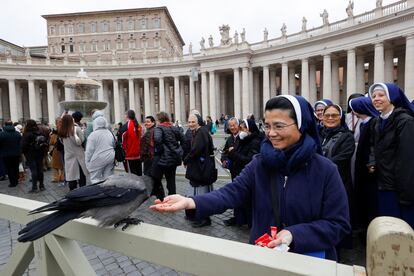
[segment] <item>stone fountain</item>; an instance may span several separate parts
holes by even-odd
[[[59,104],[62,110],[71,111],[79,111],[83,114],[85,119],[91,116],[91,111],[95,109],[102,110],[107,106],[107,102],[99,101],[98,99],[97,90],[101,85],[96,81],[88,77],[82,67],[78,73],[76,78],[65,81],[64,88],[71,88],[71,100],[59,102]]]

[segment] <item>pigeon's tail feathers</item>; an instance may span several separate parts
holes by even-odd
[[[81,213],[80,211],[58,211],[51,214],[45,216],[41,218],[35,220],[27,224],[25,228],[22,229],[19,233],[18,242],[24,242],[33,241],[40,238],[56,229],[68,221],[74,219],[79,218]]]
[[[29,211],[28,215],[29,214],[30,215],[43,212],[49,211],[53,211],[57,210],[57,209],[59,205],[59,201],[55,201],[55,202],[50,203],[33,210]]]

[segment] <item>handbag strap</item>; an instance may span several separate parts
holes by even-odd
[[[280,228],[280,216],[279,203],[279,199],[277,191],[276,182],[276,178],[274,174],[275,173],[270,172],[270,178],[271,190],[273,213],[274,217],[275,225],[279,230]]]

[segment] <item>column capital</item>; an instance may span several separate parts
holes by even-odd
[[[414,39],[414,33],[410,33],[412,34],[408,34],[405,36],[407,40],[410,39]]]
[[[384,42],[383,41],[380,41],[372,43],[374,44],[374,47],[384,47]]]
[[[232,68],[233,70],[233,72],[238,71],[241,69],[238,67],[234,68]]]
[[[269,70],[270,65],[268,64],[261,66],[264,68],[268,68]]]
[[[348,54],[353,53],[355,54],[356,53],[356,49],[355,48],[351,48],[346,50]]]

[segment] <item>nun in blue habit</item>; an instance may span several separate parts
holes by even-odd
[[[322,257],[333,260],[338,259],[335,247],[351,230],[349,219],[349,212],[346,192],[336,166],[328,159],[321,155],[321,150],[312,106],[302,96],[283,95],[272,98],[266,103],[265,112],[265,131],[266,137],[261,146],[260,153],[254,156],[252,160],[232,182],[219,189],[206,194],[187,198],[179,195],[172,195],[165,198],[163,202],[157,201],[149,208],[161,212],[173,212],[186,209],[187,218],[197,220],[215,214],[222,213],[228,209],[240,207],[246,202],[251,201],[252,207],[252,225],[250,235],[250,243],[254,244],[255,240],[265,233],[270,234],[270,226],[277,226],[279,231],[276,239],[267,245],[271,248],[283,244],[289,246],[291,252]]]
[[[376,110],[380,113],[379,117],[373,119],[372,126],[372,142],[374,150],[375,161],[370,166],[370,170],[377,172],[378,192],[378,216],[391,216],[403,219],[414,229],[414,171],[412,167],[412,163],[414,151],[414,144],[412,140],[414,136],[414,106],[407,98],[404,93],[397,85],[390,83],[375,83],[369,89],[369,95]]]
[[[359,97],[351,100],[350,99],[349,106],[360,122],[359,127],[359,138],[357,142],[357,146],[355,156],[354,190],[354,196],[355,202],[354,206],[355,228],[363,230],[361,237],[364,241],[366,237],[366,231],[369,224],[377,215],[377,188],[378,190],[375,171],[370,172],[369,168],[372,164],[370,159],[371,147],[371,127],[373,120],[371,119],[378,117],[380,113],[374,107],[370,98],[368,97]]]

